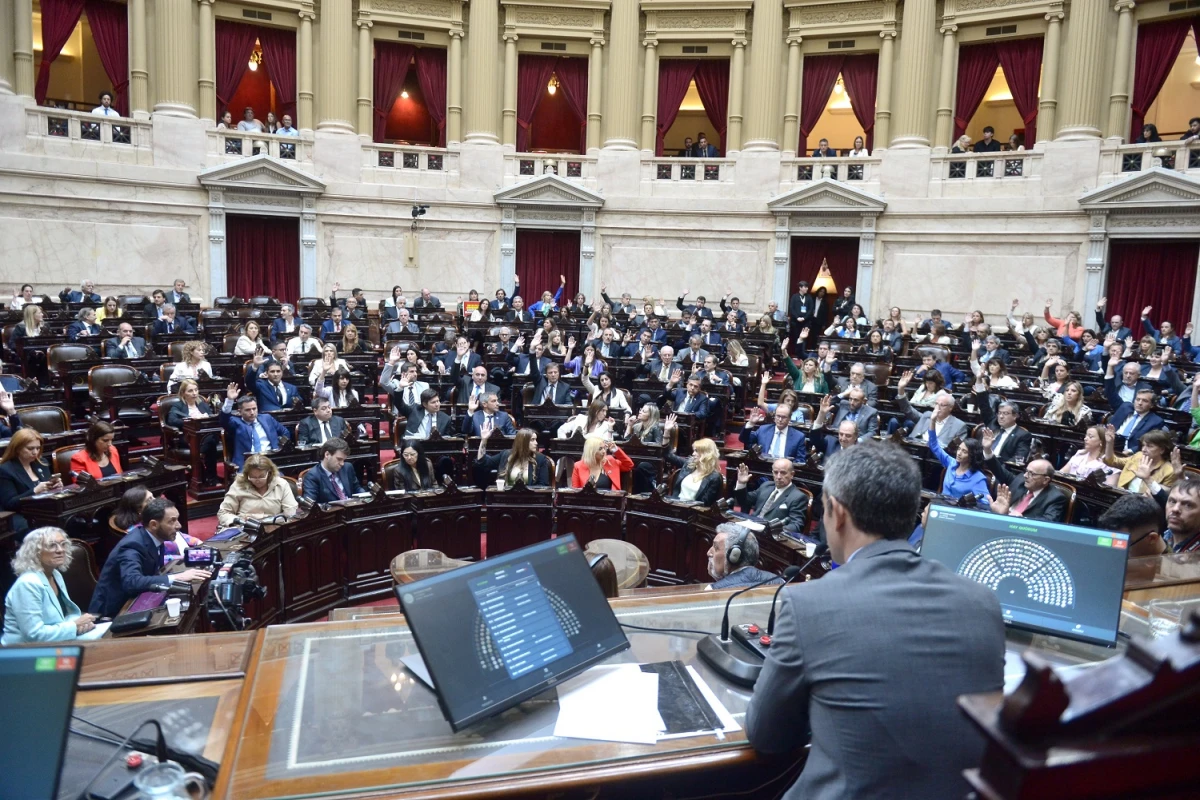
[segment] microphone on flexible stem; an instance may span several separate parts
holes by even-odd
[[[828,552],[828,545],[821,543],[816,546],[813,556],[802,566],[791,566],[786,569],[783,574],[785,581],[777,590],[773,598],[766,632],[768,636],[772,636],[776,617],[776,609],[778,596],[786,585],[803,573],[805,569]]]
[[[720,635],[711,634],[699,641],[697,649],[698,655],[712,667],[719,675],[732,682],[745,687],[753,687],[761,670],[763,658],[730,639],[729,632],[729,618],[731,601],[741,594],[776,580],[779,576],[772,576],[767,579],[741,589],[730,595],[725,606]]]

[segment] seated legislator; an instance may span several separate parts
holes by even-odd
[[[257,352],[252,363],[246,370],[246,385],[254,394],[262,411],[266,413],[272,413],[291,408],[300,400],[299,392],[296,386],[284,382],[282,365],[278,362],[268,363],[264,352]]]
[[[315,385],[321,378],[327,383],[332,382],[333,377],[340,369],[350,373],[350,367],[346,361],[339,357],[336,345],[331,342],[326,342],[322,348],[321,357],[312,361],[308,376],[309,385]]]
[[[781,403],[776,406],[773,415],[773,424],[760,424],[766,421],[763,412],[756,410],[746,424],[739,437],[743,444],[748,448],[756,444],[761,448],[761,457],[766,458],[785,458],[802,464],[806,461],[805,448],[806,439],[803,432],[788,425],[793,412],[789,405]]]
[[[238,384],[230,383],[227,390],[227,396],[220,411],[221,421],[226,430],[230,461],[240,468],[247,453],[262,453],[278,449],[281,439],[285,440],[290,438],[285,428],[269,415],[259,413],[256,399],[252,394],[238,397],[239,389]],[[238,416],[230,415],[236,401]]]
[[[670,488],[669,498],[687,502],[694,502],[708,506],[720,499],[723,483],[719,468],[719,452],[713,440],[704,437],[692,443],[692,456],[685,458],[677,455],[670,445],[664,454],[667,464],[676,467],[678,471]],[[671,414],[664,423],[664,436],[667,442],[673,441],[672,431],[676,426],[676,418]]]
[[[353,467],[345,462],[350,454],[350,446],[345,440],[335,438],[327,441],[320,448],[321,461],[318,465],[308,470],[303,480],[303,496],[319,504],[324,504],[346,499],[355,494],[363,491]]]
[[[135,336],[132,324],[123,320],[118,326],[117,335],[108,339],[104,343],[104,358],[120,358],[131,359],[144,357],[148,352],[145,338]]]
[[[118,614],[126,602],[144,592],[153,591],[166,591],[172,581],[183,583],[210,577],[210,572],[202,569],[188,569],[169,575],[161,574],[165,543],[173,542],[180,529],[178,508],[166,498],[156,498],[148,503],[143,511],[141,525],[136,526],[120,540],[103,565],[88,612],[98,617],[112,617]]]
[[[100,295],[94,292],[94,282],[90,280],[85,280],[81,282],[79,290],[75,291],[64,288],[59,294],[59,299],[64,303],[89,303],[95,305],[102,305],[102,299]]]
[[[1172,434],[1164,430],[1152,430],[1143,435],[1139,451],[1127,457],[1120,457],[1114,454],[1115,427],[1110,425],[1106,429],[1104,462],[1107,466],[1121,469],[1115,485],[1119,488],[1134,493],[1139,493],[1154,497],[1160,494],[1164,497],[1178,478],[1170,458],[1175,442]]]
[[[1001,462],[995,458],[992,448],[996,437],[993,431],[984,430],[982,436],[984,463],[993,473],[998,481],[997,494],[991,505],[991,510],[999,514],[1053,522],[1065,522],[1068,498],[1061,490],[1050,484],[1055,469],[1049,460],[1037,459],[1027,463],[1023,474],[1014,474]]]
[[[178,278],[173,282],[173,288],[167,291],[167,296],[170,302],[176,304],[190,304],[192,301],[188,293],[184,291],[187,285],[185,280]]]
[[[865,365],[859,361],[851,365],[849,378],[837,378],[836,382],[837,388],[837,395],[839,399],[846,399],[854,388],[860,389],[864,392],[868,404],[874,407],[877,403],[878,389],[875,383],[865,378]]]
[[[182,379],[178,385],[178,396],[182,402],[171,406],[168,412],[167,425],[182,430],[187,419],[205,419],[216,415],[210,405],[201,397],[198,383],[191,379]],[[208,434],[203,436],[200,442],[204,468],[202,484],[206,486],[217,485],[220,481],[217,470],[221,444],[220,437],[215,434]]]
[[[151,297],[151,302],[144,305],[143,312],[146,319],[152,322],[162,318],[163,312],[163,308],[166,302],[166,293],[162,290],[153,290]]]
[[[1110,396],[1110,404],[1114,409],[1108,421],[1116,434],[1124,437],[1126,450],[1136,452],[1140,449],[1142,440],[1148,431],[1164,428],[1167,423],[1153,411],[1155,395],[1151,389],[1139,389],[1132,403],[1128,402],[1112,405],[1114,399]]]
[[[471,369],[469,375],[464,375],[456,384],[455,402],[459,404],[466,404],[472,399],[479,401],[485,393],[499,393],[500,388],[488,381],[488,369],[479,363]]]
[[[511,416],[500,409],[499,399],[497,393],[490,391],[480,396],[472,395],[468,402],[468,414],[463,416],[461,420],[461,429],[464,436],[481,436],[483,430],[489,428],[497,430],[504,436],[514,436],[516,432]]]
[[[906,386],[913,376],[913,371],[907,371],[901,376],[896,389],[896,403],[905,416],[906,420],[914,424],[910,437],[915,440],[924,440],[926,432],[932,428],[944,449],[955,439],[966,435],[968,431],[967,424],[952,415],[957,405],[953,396],[943,391],[935,398],[932,410],[921,413],[911,407],[905,395]]]
[[[217,513],[219,525],[223,528],[236,526],[238,519],[273,520],[279,517],[290,517],[296,514],[298,505],[291,486],[279,473],[275,464],[266,456],[254,454],[247,457],[239,474],[234,480],[222,501]]]
[[[390,336],[397,336],[420,335],[420,329],[418,325],[410,319],[410,314],[407,308],[401,308],[395,311],[396,317],[385,327],[385,335]]]
[[[162,307],[162,316],[154,322],[151,328],[152,337],[177,333],[194,333],[196,328],[189,317],[177,317],[175,305],[166,302]]]
[[[628,439],[640,441],[644,444],[661,444],[663,433],[658,406],[653,403],[646,403],[641,406],[633,423],[628,430]]]
[[[877,409],[869,403],[861,387],[854,386],[850,389],[846,397],[838,402],[836,410],[832,408],[832,395],[823,396],[820,406],[820,412],[813,424],[813,431],[822,426],[837,431],[843,421],[853,422],[859,433],[859,441],[865,441],[874,437],[879,431],[879,418]]]
[[[15,431],[21,428],[23,424],[16,410],[13,395],[4,389],[0,389],[0,439],[6,439],[11,437]]]
[[[295,356],[320,356],[322,343],[319,339],[313,336],[313,329],[309,324],[303,323],[298,326],[296,336],[287,341],[287,354]]]
[[[387,468],[384,476],[386,489],[408,492],[414,492],[438,489],[433,464],[425,454],[423,442],[410,442],[403,447],[399,462]]]
[[[790,753],[810,744],[807,760],[797,781],[784,795],[788,800],[850,798],[885,800],[965,797],[971,789],[961,773],[980,764],[985,742],[956,704],[959,695],[1001,691],[1004,682],[1005,632],[998,600],[989,588],[960,577],[934,560],[922,558],[906,543],[919,509],[921,478],[917,466],[904,450],[885,443],[870,442],[855,446],[827,464],[823,486],[825,530],[833,560],[842,565],[818,581],[793,584],[780,592],[778,624],[744,721],[749,744],[762,753]]]
[[[252,356],[267,349],[268,345],[261,332],[259,324],[253,320],[248,320],[234,347],[233,354],[237,356]]]
[[[975,496],[977,504],[982,507],[990,507],[991,499],[986,476],[982,471],[983,453],[980,442],[973,438],[962,439],[953,458],[943,449],[934,431],[930,429],[926,435],[929,450],[944,468],[944,475],[940,491],[942,495],[956,499],[971,495]]]
[[[335,306],[330,313],[330,318],[322,323],[320,335],[321,339],[340,338],[343,325],[343,313],[340,306]]]
[[[182,360],[175,364],[167,383],[167,392],[170,393],[175,391],[180,381],[186,379],[198,380],[202,374],[210,378],[214,375],[211,365],[205,358],[207,346],[203,341],[190,341],[183,344],[181,348]]]
[[[401,362],[398,348],[393,348],[392,354],[383,368],[378,381],[379,386],[387,391],[395,414],[406,417],[420,409],[420,398],[425,391],[430,388],[429,384],[419,379],[419,365],[405,361]]]
[[[429,388],[420,393],[420,408],[412,410],[407,416],[407,423],[404,436],[405,440],[427,440],[432,435],[432,431],[436,429],[440,435],[447,436],[450,430],[451,418],[445,413],[441,411],[441,401],[436,389]]]
[[[89,307],[85,307],[78,312],[75,320],[67,327],[66,338],[70,341],[76,341],[94,339],[101,336],[104,332],[103,328],[96,322],[95,310]]]
[[[62,574],[70,566],[71,554],[70,543],[64,531],[54,527],[42,527],[27,533],[11,563],[16,580],[5,597],[4,633],[0,638],[0,645],[53,642],[71,640],[94,629],[94,616],[84,613],[69,596]]]
[[[297,329],[301,322],[296,316],[294,306],[288,303],[282,303],[280,309],[280,315],[272,323],[270,333],[270,340],[272,345],[282,342],[285,343],[297,333]]]
[[[331,439],[344,439],[346,428],[346,422],[342,417],[334,415],[332,403],[327,397],[319,396],[313,398],[312,409],[313,413],[298,424],[297,431],[297,445],[304,447],[320,445]]]
[[[621,472],[633,471],[635,464],[618,445],[599,436],[586,438],[581,460],[575,462],[572,473],[572,487],[577,489],[581,488],[590,481],[594,483],[596,489],[617,491],[621,489]]]
[[[708,571],[714,582],[705,588],[715,590],[750,586],[767,581],[782,583],[782,578],[757,567],[760,552],[756,537],[748,528],[732,523],[724,523],[717,526],[713,541],[708,551]]]
[[[792,462],[785,458],[778,458],[772,464],[772,481],[762,481],[754,493],[749,490],[751,475],[748,464],[742,463],[738,468],[734,496],[743,512],[773,522],[780,521],[785,531],[803,531],[806,525],[809,501],[808,496],[793,485],[794,467]]]
[[[673,404],[675,412],[693,414],[697,420],[704,420],[710,415],[711,405],[708,397],[702,390],[702,381],[698,374],[690,375],[687,379],[685,389],[676,388],[681,375],[677,370],[672,376],[659,402],[669,402]]]
[[[524,427],[516,432],[511,448],[491,455],[486,454],[486,443],[495,430],[494,426],[485,426],[481,434],[481,441],[476,456],[476,466],[481,476],[480,483],[485,483],[488,477],[495,471],[497,480],[503,479],[506,488],[510,488],[518,482],[528,487],[550,487],[552,470],[550,459],[537,451],[537,432]]]
[[[61,477],[40,460],[44,441],[40,433],[25,426],[14,433],[0,461],[0,508],[6,511],[18,512],[22,498],[59,490],[62,486]],[[20,533],[28,529],[29,525],[24,516],[18,513],[11,520],[14,531]]]
[[[115,429],[111,424],[102,420],[98,420],[90,425],[85,435],[84,447],[72,455],[70,463],[70,470],[77,475],[86,472],[97,480],[114,475],[119,475],[123,472],[118,452],[112,443],[115,435]]]

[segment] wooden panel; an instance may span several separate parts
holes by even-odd
[[[550,538],[553,530],[553,492],[547,489],[533,490],[519,485],[510,490],[502,492],[489,491],[487,510],[487,555],[491,556],[512,551]]]

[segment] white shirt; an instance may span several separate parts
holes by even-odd
[[[288,136],[297,137],[299,136],[299,132],[296,128],[292,127],[280,127],[277,131],[278,134]]]
[[[290,355],[302,355],[315,348],[319,350],[321,346],[318,341],[310,337],[307,342],[303,341],[297,336],[288,341],[287,352]]]
[[[257,120],[248,121],[243,119],[237,125],[237,130],[241,131],[258,132],[262,132],[264,129],[262,123]]]
[[[91,112],[91,114],[96,115],[120,117],[121,116],[115,108],[102,106],[95,107]]]
[[[1015,424],[1010,427],[1002,429],[1002,431],[993,448],[993,453],[999,454],[1010,433],[1016,429],[1017,425]]]

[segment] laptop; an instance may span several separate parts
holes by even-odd
[[[77,646],[43,647],[13,647],[0,649],[0,706],[11,723],[19,722],[19,733],[11,731],[0,740],[0,800],[50,800],[57,796],[75,693],[82,660],[83,648]]]

